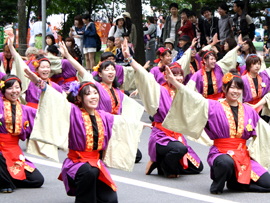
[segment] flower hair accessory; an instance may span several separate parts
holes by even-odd
[[[163,53],[168,50],[171,50],[167,48],[165,50],[164,47],[162,47],[157,50],[160,51],[160,54],[158,59],[154,60],[155,63],[159,63],[160,62],[160,58]]]
[[[0,84],[0,88],[4,88],[5,86],[5,81],[1,80]]]
[[[37,61],[36,59],[36,61],[32,61],[32,64],[35,68],[36,69],[40,66],[40,62],[43,61],[47,61],[51,64],[49,60],[50,59],[43,57],[45,58],[41,58],[41,59]]]
[[[223,76],[222,82],[223,80],[223,84],[227,84],[229,82],[235,77],[242,79],[241,77],[237,75],[233,75],[233,74],[229,72],[227,73]]]
[[[76,81],[75,81],[71,83],[68,91],[71,92],[72,92],[72,94],[74,97],[77,96],[80,88],[80,83]]]

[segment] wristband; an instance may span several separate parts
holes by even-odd
[[[265,54],[265,56],[269,57],[269,54]]]
[[[242,45],[240,44],[237,45],[241,48],[242,48]]]
[[[47,83],[45,83],[45,87],[42,89],[41,87],[41,91],[46,91],[47,87]]]
[[[131,57],[130,53],[129,56],[126,58],[124,58],[124,62],[128,62],[129,57]]]
[[[126,63],[130,64],[133,60],[133,57],[132,56],[128,59],[130,60]]]
[[[190,48],[191,50],[195,50],[194,49],[191,45]]]

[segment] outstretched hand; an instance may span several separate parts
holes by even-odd
[[[30,69],[26,68],[24,70],[25,74],[25,78],[26,77],[30,80],[35,84],[37,84],[40,80],[41,82],[41,78],[40,78],[34,73],[30,70]]]
[[[195,47],[195,46],[197,42],[197,38],[193,38],[191,45],[191,47]]]
[[[264,45],[264,48],[263,46],[265,53],[265,54],[269,55],[269,51],[270,49],[266,47],[266,45]]]
[[[122,46],[122,52],[124,56],[124,58],[128,58],[130,56],[128,44],[127,39],[125,38],[123,43]]]
[[[59,53],[61,53],[62,57],[66,57],[66,59],[69,55],[70,57],[70,55],[66,46],[64,42],[62,41],[60,42],[59,43],[59,47],[61,47],[57,49],[61,52]]]
[[[14,40],[14,35],[11,31],[10,33],[9,31],[7,39],[7,43],[9,47],[12,46],[13,46]]]
[[[218,34],[216,33],[213,38],[213,43],[216,44],[220,42],[221,40],[218,39]]]

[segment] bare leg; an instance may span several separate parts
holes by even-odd
[[[86,69],[89,70],[91,69],[90,62],[90,53],[86,53],[85,56],[86,65]]]
[[[89,54],[90,62],[90,68],[89,68],[92,72],[94,65],[95,67],[95,52],[89,52],[91,53],[87,53]]]

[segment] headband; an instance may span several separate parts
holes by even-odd
[[[229,82],[234,78],[238,78],[243,79],[241,77],[237,75],[233,75],[233,74],[229,72],[230,73],[226,73],[223,77],[222,82],[223,80],[223,84],[227,84]]]
[[[91,82],[87,82],[89,83],[86,83],[79,88],[78,93],[79,94],[83,87],[87,86],[88,85],[93,84],[93,85],[95,84]]]
[[[204,56],[202,60],[203,63],[203,61],[208,54],[212,53],[213,55],[213,52],[212,51],[208,51]]]
[[[169,67],[171,71],[173,68],[178,68],[182,69],[182,67],[176,62],[175,61],[171,67]],[[164,71],[164,75],[166,75],[166,71]]]
[[[36,70],[40,65],[40,62],[43,61],[47,61],[51,64],[49,60],[50,59],[43,57],[45,58],[41,58],[41,59],[37,61],[33,61],[32,63]]]
[[[15,77],[12,77],[5,80],[6,81],[1,80],[0,84],[0,88],[1,88],[5,87],[5,83],[10,80],[17,80],[20,84],[21,82],[21,80],[20,79]]]
[[[160,58],[162,54],[166,51],[171,50],[167,48],[165,50],[164,47],[162,47],[157,50],[160,51],[159,58],[153,61],[156,63],[159,63],[160,62]]]

